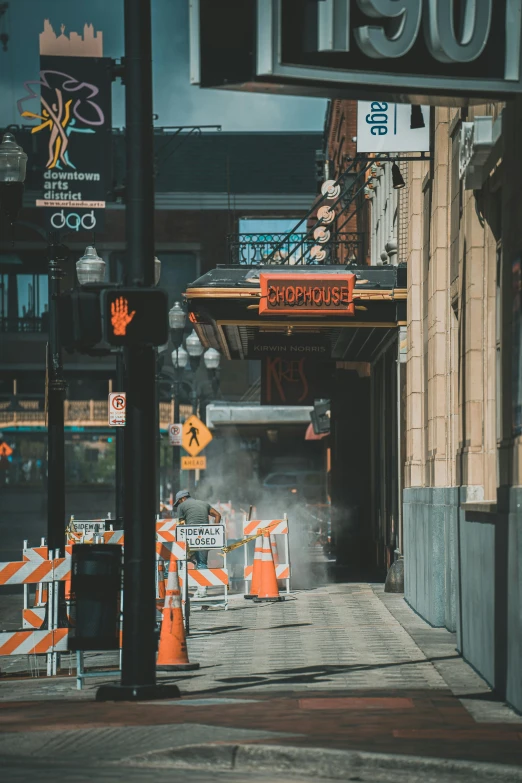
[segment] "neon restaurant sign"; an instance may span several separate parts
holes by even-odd
[[[522,92],[521,46],[522,0],[427,0],[256,0],[191,0],[191,82],[206,87],[337,97],[372,98],[376,87],[391,100],[410,103],[414,96],[421,102],[454,105],[491,95],[496,96]]]
[[[338,274],[326,276],[318,274],[303,274],[295,275],[284,273],[260,273],[261,297],[259,311],[259,315],[311,315],[330,315],[353,316],[355,312],[353,297],[356,276],[352,274]]]

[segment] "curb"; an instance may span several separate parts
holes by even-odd
[[[522,783],[522,767],[481,762],[463,761],[360,751],[349,751],[304,747],[223,743],[217,744],[208,743],[182,746],[165,750],[155,751],[119,760],[118,764],[155,767],[181,768],[197,770],[210,769],[218,771],[288,773],[314,778],[325,778],[346,780],[348,773],[358,771],[406,772],[427,774],[434,773],[461,776],[473,776],[474,781]]]

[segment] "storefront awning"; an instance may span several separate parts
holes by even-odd
[[[381,352],[400,326],[406,323],[406,266],[358,267],[340,265],[322,266],[250,266],[238,265],[219,266],[191,284],[186,292],[190,319],[204,346],[216,348],[229,359],[258,359],[268,355],[289,358],[310,357],[342,361],[370,362]],[[317,280],[317,286],[333,286],[348,275],[355,275],[352,313],[325,309],[331,299],[318,296],[317,302],[327,302],[323,312],[318,305],[315,312],[286,307],[280,312],[263,310],[260,278],[269,273],[288,276],[296,290],[302,290],[307,280]]]

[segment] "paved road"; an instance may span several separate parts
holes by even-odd
[[[139,769],[116,765],[110,767],[92,766],[74,766],[58,762],[48,763],[37,762],[29,763],[24,759],[4,759],[0,758],[0,762],[5,781],[11,783],[28,783],[28,781],[37,781],[53,783],[59,778],[66,783],[111,783],[142,783],[175,783],[180,780],[189,783],[208,783],[213,780],[217,783],[268,783],[285,783],[288,777],[270,776],[254,776],[250,773],[238,774],[230,772],[201,771],[162,769]]]
[[[122,764],[105,765],[101,764],[73,764],[56,759],[50,762],[23,759],[4,758],[0,757],[3,779],[11,783],[27,783],[32,780],[41,783],[55,783],[56,779],[71,783],[153,783],[291,783],[316,783],[316,776],[292,775],[285,771],[263,774],[256,774],[249,770],[244,772],[220,771],[211,768],[199,770],[154,767],[150,768],[140,768]],[[384,770],[370,770],[356,769],[335,780],[356,781],[360,783],[477,783],[476,773],[463,774],[439,772]],[[334,779],[320,777],[321,783],[335,783]],[[490,783],[508,783],[497,777],[490,779]]]
[[[92,701],[99,681],[91,681],[83,692],[76,691],[74,677],[3,680],[0,689],[0,756],[9,756],[15,769],[22,754],[30,765],[37,760],[45,765],[57,758],[87,765],[95,758],[116,760],[132,754],[204,742],[265,743],[308,749],[354,750],[522,765],[522,719],[503,704],[495,701],[487,685],[455,652],[455,637],[443,629],[432,629],[408,608],[401,596],[383,594],[382,586],[365,584],[336,584],[296,593],[283,603],[258,605],[234,597],[228,611],[195,612],[189,647],[190,658],[201,663],[199,671],[174,676],[162,674],[161,679],[178,683],[184,699],[144,704],[100,704]],[[176,771],[170,779],[182,779]]]

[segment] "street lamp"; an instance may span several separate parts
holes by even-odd
[[[188,362],[189,356],[186,350],[181,346],[173,350],[171,356],[173,365],[176,370],[185,368]]]
[[[96,249],[92,246],[88,246],[85,251],[84,255],[76,262],[76,270],[79,284],[84,285],[92,283],[102,283],[105,278],[105,269],[106,265],[103,259],[98,256]]]
[[[175,304],[169,313],[169,322],[174,333],[177,329],[180,333],[180,343],[172,352],[171,356],[174,369],[173,394],[174,400],[174,423],[181,424],[180,409],[181,375],[188,362],[189,356],[187,352],[183,347],[181,343],[183,336],[183,328],[181,325],[181,315],[184,323],[185,314],[178,302]],[[180,472],[180,446],[173,446],[173,487],[181,487]],[[170,317],[177,305],[181,314],[176,311],[172,317]],[[178,326],[172,326],[177,317]]]
[[[205,366],[210,376],[213,394],[217,396],[219,385],[219,369],[221,357],[220,353],[213,348],[209,348],[204,354],[204,360]]]
[[[172,341],[175,348],[179,348],[182,344],[183,336],[186,320],[186,314],[181,305],[180,302],[176,301],[170,310],[168,315]]]
[[[221,357],[219,352],[213,348],[209,348],[204,354],[204,363],[207,370],[218,370],[220,363],[220,359]]]
[[[63,377],[62,354],[59,331],[57,305],[62,274],[59,263],[66,259],[66,250],[52,234],[47,249],[48,273],[49,332],[47,347],[47,428],[48,432],[47,455],[47,543],[49,550],[64,552],[65,540],[65,458],[64,435],[64,399],[67,386]],[[0,144],[0,202],[12,225],[22,205],[24,185],[26,173],[27,155],[17,143],[12,133],[6,132]],[[64,595],[60,590],[59,599],[60,622],[66,616],[62,614],[64,603]]]
[[[0,146],[0,202],[12,225],[13,224],[22,206],[24,186],[26,171],[27,155],[16,142],[13,134],[6,132],[3,136]]]
[[[190,365],[193,372],[195,373],[199,366],[202,355],[204,351],[204,348],[198,336],[193,330],[186,340],[186,349],[190,358]]]

